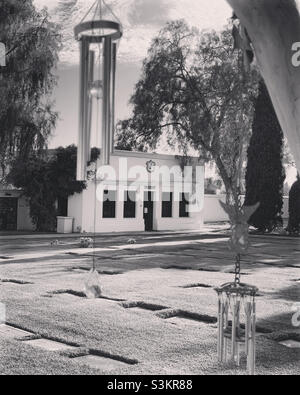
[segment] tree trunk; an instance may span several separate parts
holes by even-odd
[[[295,53],[292,50],[293,43],[300,42],[300,17],[298,8],[295,0],[227,0],[234,10],[241,22],[247,30],[255,50],[257,61],[273,102],[275,110],[282,128],[288,139],[289,146],[293,154],[299,171],[300,171],[300,67],[295,67],[292,62],[292,58]]]
[[[225,186],[226,192],[226,203],[232,205],[236,205],[234,206],[239,207],[239,194],[235,186],[232,181],[228,175],[224,165],[222,161],[218,155],[216,155],[212,154],[214,158],[215,162]]]

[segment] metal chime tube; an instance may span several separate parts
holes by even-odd
[[[232,305],[233,303],[232,310],[232,316],[233,314],[232,321],[232,335],[231,352],[231,359],[234,361],[236,353],[236,327],[237,323],[236,320],[237,316],[236,313],[236,296],[233,296],[232,299],[233,300]]]
[[[111,112],[112,108],[111,101],[111,87],[112,65],[112,42],[111,38],[105,37],[104,42],[103,77],[103,100],[102,123],[102,133],[101,156],[101,165],[108,165],[110,161],[111,145],[111,139],[112,135],[111,130]]]
[[[240,343],[241,339],[240,334],[240,321],[241,305],[241,301],[240,297],[238,297],[237,304],[237,326],[236,324],[237,330],[237,366],[240,366],[240,356],[241,350]]]
[[[248,357],[249,354],[249,349],[250,337],[251,323],[252,307],[251,302],[247,301],[245,303],[245,314],[246,318],[245,329],[245,352]]]
[[[225,328],[228,328],[229,320],[229,295],[226,295],[224,305],[225,303],[225,311],[224,316],[225,324]],[[228,340],[227,336],[224,340],[224,336],[223,334],[224,348],[224,359],[226,363],[228,359]],[[223,330],[224,332],[224,329]]]
[[[115,102],[116,82],[116,77],[117,57],[117,44],[113,42],[112,53],[112,91],[111,112],[111,133],[110,144],[111,142],[110,152],[113,153],[114,149],[115,126]]]
[[[87,135],[86,149],[87,161],[91,161],[91,137],[92,119],[93,99],[90,93],[88,99],[87,121]],[[95,59],[95,55],[94,51],[89,51],[88,68],[88,87],[90,87],[92,82],[94,81],[94,71]]]
[[[221,362],[222,362],[222,358],[223,338],[223,331],[224,323],[223,325],[224,310],[222,300],[222,295],[220,292],[218,295],[218,361]]]
[[[250,375],[255,375],[256,355],[256,304],[254,296],[252,301],[253,305],[252,317],[251,328],[251,352],[251,357],[250,362],[251,360],[250,367]]]
[[[89,42],[84,37],[80,41],[80,92],[79,115],[79,137],[78,142],[77,165],[77,180],[82,181],[86,180],[87,154],[87,121],[88,98],[88,74],[89,52]]]

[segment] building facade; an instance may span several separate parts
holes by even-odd
[[[203,224],[204,214],[204,164],[191,157],[189,165],[191,177],[183,178],[182,165],[182,158],[169,155],[165,155],[120,151],[115,151],[111,156],[110,165],[103,168],[96,177],[92,174],[86,188],[82,193],[70,196],[61,215],[68,215],[58,220],[58,233],[94,233],[129,232],[199,230]],[[21,231],[34,231],[35,227],[30,216],[30,209],[28,200],[20,190],[15,189],[11,186],[0,186],[0,232]],[[198,205],[191,203],[190,196],[197,193]],[[61,226],[65,220],[68,226]]]
[[[25,196],[23,196],[21,191],[9,186],[0,186],[0,231],[33,231],[34,227],[30,215],[30,210],[28,201]]]
[[[199,162],[196,158],[190,159],[189,170],[190,177],[185,177],[183,182],[182,164],[180,158],[168,155],[151,154],[132,152],[116,151],[111,156],[110,165],[102,169],[95,179],[88,181],[87,188],[81,193],[70,197],[68,203],[68,216],[73,219],[73,232],[101,233],[112,232],[132,232],[176,230],[199,230],[203,223],[204,181],[204,164]],[[192,202],[190,196],[197,194],[197,204]]]

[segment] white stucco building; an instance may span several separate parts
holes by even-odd
[[[34,230],[34,226],[31,219],[30,214],[29,204],[27,199],[23,196],[22,191],[17,190],[12,187],[8,186],[0,186],[0,231],[30,231]]]
[[[114,151],[111,156],[110,166],[99,172],[96,184],[94,175],[87,183],[87,187],[82,193],[71,196],[65,204],[58,204],[59,212],[67,217],[60,217],[58,221],[58,233],[91,233],[95,231],[99,233],[124,232],[134,232],[174,230],[201,230],[204,218],[204,164],[196,158],[191,158],[188,167],[190,171],[190,177],[183,178],[182,165],[182,159],[171,155],[149,154],[145,153],[121,151]],[[1,186],[0,191],[0,231],[34,231],[34,226],[31,219],[28,199],[20,191],[10,186]],[[197,195],[197,206],[193,204],[192,194]]]
[[[73,219],[73,232],[91,232],[95,231],[99,233],[118,232],[135,232],[173,230],[199,230],[203,223],[204,181],[204,165],[196,158],[191,159],[189,167],[193,175],[183,183],[180,159],[176,156],[120,151],[115,151],[111,156],[110,167],[105,171],[98,173],[98,180],[89,181],[86,190],[69,198],[68,205],[68,216]],[[198,208],[187,200],[193,193],[197,193]]]

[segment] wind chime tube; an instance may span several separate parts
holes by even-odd
[[[250,371],[250,375],[255,375],[256,355],[256,304],[254,296],[252,301],[253,305],[252,320],[251,327],[252,325],[251,342],[251,358]]]
[[[111,38],[107,37],[104,39],[103,78],[103,100],[102,123],[102,133],[101,156],[101,164],[104,166],[109,165],[110,161],[111,145],[111,89],[112,60],[112,42]]]
[[[91,138],[92,118],[92,114],[93,98],[91,94],[89,94],[88,101],[87,122],[87,136],[86,149],[87,161],[89,162],[91,159]],[[89,51],[88,68],[88,86],[90,87],[92,82],[94,81],[94,71],[95,59],[95,55],[94,51]]]
[[[222,295],[220,292],[218,295],[218,361],[221,362],[222,362],[222,346],[223,330],[222,332],[223,326],[223,317],[224,315],[223,310]]]
[[[240,297],[238,297],[237,306],[237,342],[237,346],[236,344],[237,350],[236,349],[237,355],[237,366],[240,366],[240,353],[241,349],[240,344],[241,339],[240,336],[240,318],[241,306],[241,302]]]
[[[250,338],[251,320],[252,308],[251,304],[252,303],[247,300],[246,299],[245,306],[245,315],[246,319],[245,326],[245,352],[248,357],[249,354],[249,348]]]
[[[110,144],[111,142],[110,152],[113,153],[114,151],[114,147],[115,129],[116,125],[115,124],[115,102],[116,82],[116,77],[117,57],[117,44],[113,42],[112,53],[112,88],[111,116],[111,135]]]
[[[232,327],[232,335],[231,354],[231,358],[234,362],[236,354],[236,338],[237,320],[237,300],[236,296],[233,296],[232,299],[233,306],[232,308],[233,312]]]
[[[85,181],[87,177],[86,173],[87,161],[87,137],[86,128],[87,124],[86,121],[87,115],[88,93],[88,71],[89,49],[89,44],[86,39],[82,38],[80,42],[80,93],[79,116],[79,137],[78,142],[77,165],[77,181]]]
[[[225,328],[228,328],[229,320],[229,295],[226,295],[225,302],[224,301],[225,307]],[[227,337],[225,337],[225,340],[223,335],[224,347],[224,359],[226,363],[228,360],[228,344],[229,342]],[[223,328],[223,333],[224,334],[224,329]]]

